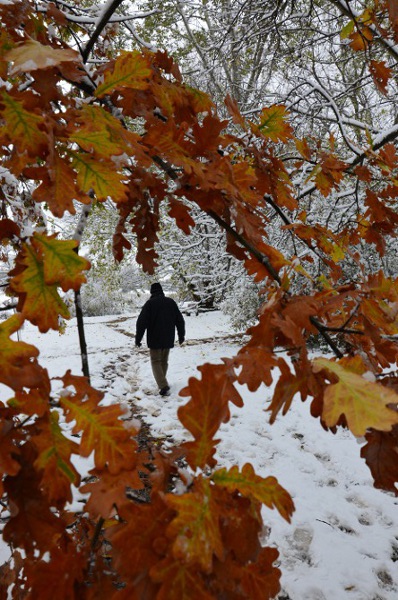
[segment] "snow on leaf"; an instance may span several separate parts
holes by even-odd
[[[105,72],[104,79],[102,83],[98,85],[95,94],[99,98],[118,90],[127,89],[144,90],[148,87],[152,72],[150,61],[148,56],[144,56],[137,51],[132,52],[123,52],[116,60],[112,69]]]
[[[178,513],[167,528],[167,535],[173,542],[173,557],[190,566],[198,566],[205,572],[210,572],[214,555],[221,559],[223,555],[223,547],[219,524],[219,516],[220,508],[212,495],[212,486],[208,480],[197,478],[191,492],[179,496],[172,494],[166,495],[166,503]]]
[[[60,397],[60,404],[65,413],[67,422],[75,421],[73,433],[82,432],[80,447],[80,454],[87,457],[94,451],[95,465],[99,470],[107,466],[112,475],[124,469],[134,468],[136,464],[136,444],[131,436],[131,432],[125,428],[119,417],[123,414],[120,405],[116,404],[108,406],[98,406],[104,394],[96,390],[90,386],[85,377],[72,376],[69,371],[62,379],[66,388],[71,385],[77,390],[75,394],[68,392]]]
[[[236,465],[228,470],[225,468],[214,472],[211,477],[216,484],[224,487],[232,492],[237,491],[245,496],[258,501],[273,509],[275,506],[283,518],[290,522],[290,518],[294,510],[294,504],[288,492],[280,485],[275,477],[269,477],[265,478],[257,476],[251,464],[248,463],[243,466],[241,472]]]
[[[260,131],[262,135],[274,142],[285,142],[293,137],[293,131],[291,126],[286,121],[288,114],[285,106],[281,105],[273,105],[267,108],[264,108],[259,117],[259,125],[254,127]]]
[[[396,406],[398,402],[398,394],[379,384],[368,381],[360,375],[345,368],[338,363],[324,358],[316,358],[313,362],[313,369],[315,373],[325,370],[338,378],[337,382],[327,386],[324,393],[322,418],[328,427],[336,426],[340,418],[344,415],[348,426],[354,435],[362,436],[371,428],[382,431],[390,431],[394,424],[398,424],[398,413],[391,408],[386,407],[390,404]]]
[[[44,45],[37,41],[32,39],[28,39],[18,43],[15,47],[5,54],[4,59],[14,63],[13,67],[10,71],[10,76],[19,73],[30,72],[36,70],[56,66],[63,62],[67,62],[71,61],[76,62],[80,61],[80,54],[71,48],[63,49],[55,49],[48,45]]]

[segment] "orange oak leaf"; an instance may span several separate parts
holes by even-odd
[[[7,218],[5,218],[0,220],[0,242],[4,242],[7,243],[15,239],[19,238],[20,234],[20,228],[15,222]]]
[[[383,146],[380,150],[378,154],[377,163],[380,167],[382,171],[386,172],[386,170],[393,170],[396,168],[397,158],[397,152],[394,144],[390,143]],[[394,193],[393,197],[396,197],[396,186],[394,186]],[[388,169],[384,168],[387,167]]]
[[[31,436],[32,444],[36,447],[38,455],[33,465],[42,476],[41,484],[41,488],[51,505],[61,508],[68,502],[72,501],[71,485],[79,486],[80,480],[80,476],[71,462],[71,453],[79,454],[79,445],[64,436],[59,425],[59,413],[56,411],[51,411],[46,418],[41,419],[37,421],[37,426],[39,430],[38,435]]]
[[[350,47],[355,51],[360,51],[368,49],[369,44],[373,39],[373,35],[371,29],[366,26],[357,31],[351,33],[347,38],[351,40],[350,43]]]
[[[7,494],[11,509],[11,515],[3,530],[3,538],[5,542],[23,548],[29,556],[38,552],[40,556],[47,551],[55,538],[61,539],[65,532],[65,523],[63,519],[56,515],[51,509],[47,499],[40,489],[41,476],[32,466],[37,455],[31,443],[21,444],[19,460],[22,467],[14,477],[7,476],[4,481],[4,489]]]
[[[76,51],[70,48],[64,49],[57,49],[48,45],[44,45],[33,39],[28,39],[19,43],[4,56],[5,59],[14,63],[13,67],[10,71],[10,75],[38,70],[56,66],[63,62],[73,61],[74,62],[80,62],[80,54]]]
[[[176,223],[181,230],[188,235],[190,233],[190,229],[194,227],[195,223],[190,213],[189,209],[186,205],[174,198],[171,198],[169,202],[170,206],[169,215],[175,219]]]
[[[208,464],[212,467],[215,463],[214,457],[215,446],[218,442],[214,437],[221,424],[228,421],[230,416],[228,405],[229,400],[241,407],[243,403],[239,394],[233,385],[235,378],[228,365],[214,365],[206,364],[198,368],[202,374],[202,381],[190,377],[187,387],[180,391],[181,396],[191,396],[191,400],[185,405],[179,408],[178,415],[181,422],[196,440],[192,442],[186,442],[183,446],[187,452],[187,460],[193,468],[198,467],[203,468]]]
[[[211,115],[206,115],[201,124],[197,123],[194,123],[193,128],[193,133],[195,140],[194,152],[198,155],[207,154],[211,151],[217,151],[223,144],[223,140],[220,134],[227,125],[228,121],[221,121],[218,117]]]
[[[394,38],[397,43],[398,41],[398,6],[395,0],[387,0],[387,4],[389,15],[390,21],[391,21],[394,33]]]
[[[106,537],[110,542],[114,550],[114,564],[118,572],[128,580],[136,582],[135,591],[138,598],[142,598],[146,595],[139,596],[140,590],[140,582],[144,591],[149,584],[149,570],[157,564],[169,549],[169,543],[166,537],[166,529],[171,519],[175,514],[158,494],[152,494],[150,504],[134,504],[130,502],[117,509],[121,517],[121,522],[107,531]]]
[[[392,76],[392,70],[386,65],[385,61],[379,61],[371,60],[369,64],[369,69],[377,88],[385,95],[387,94],[387,88],[388,82]]]
[[[282,358],[277,357],[268,349],[260,347],[250,347],[243,347],[234,359],[234,364],[239,371],[238,380],[239,384],[246,384],[250,391],[256,391],[263,382],[267,386],[271,385],[273,380],[272,371],[275,367],[281,367],[284,362]]]
[[[139,475],[138,470],[126,471],[121,471],[116,474],[110,473],[106,466],[105,468],[99,471],[93,470],[89,472],[91,477],[96,477],[95,481],[90,482],[79,488],[81,493],[89,493],[90,497],[85,505],[85,510],[94,518],[101,517],[108,520],[115,512],[115,508],[126,502],[126,489],[140,490],[145,487]],[[140,472],[144,473],[146,470],[144,466],[140,465]]]
[[[36,358],[39,354],[39,350],[34,346],[21,341],[15,341],[10,339],[11,335],[20,329],[24,321],[23,315],[16,313],[0,324],[0,345],[1,349],[0,360],[0,382],[16,390],[22,390],[23,387],[36,387],[41,384],[47,373],[38,364]]]
[[[263,521],[261,513],[262,507],[261,503],[240,494],[236,491],[232,491],[226,488],[216,485],[213,490],[213,494],[217,502],[223,509],[220,519],[220,526],[224,550],[224,555],[220,565],[222,570],[224,570],[224,564],[228,557],[232,557],[241,564],[244,564],[255,561],[261,548],[260,537],[263,526]],[[214,560],[214,569],[217,569],[218,560]],[[241,536],[244,530],[245,535]]]
[[[3,496],[3,479],[4,475],[16,475],[20,469],[20,464],[17,459],[19,452],[18,446],[22,442],[23,436],[22,432],[19,432],[13,421],[14,414],[10,413],[10,411],[0,406],[0,492]]]
[[[93,451],[95,465],[98,469],[102,469],[106,466],[111,474],[115,474],[123,470],[133,469],[137,463],[136,452],[137,444],[132,436],[137,431],[133,430],[129,431],[120,419],[123,414],[122,407],[118,404],[107,406],[100,406],[99,404],[103,397],[103,393],[92,388],[85,377],[73,376],[69,370],[62,379],[65,389],[62,393],[59,400],[61,406],[64,411],[67,422],[75,421],[73,433],[81,432],[80,452],[81,456],[89,456]],[[75,393],[71,392],[70,387],[75,387]]]
[[[372,428],[382,431],[390,431],[394,424],[398,424],[398,413],[387,406],[390,404],[396,406],[398,402],[398,394],[391,390],[381,385],[368,380],[354,372],[348,370],[346,361],[344,367],[338,363],[324,358],[317,358],[312,361],[315,374],[323,370],[338,378],[338,382],[327,386],[324,395],[324,402],[322,417],[327,426],[332,427],[336,425],[343,414],[348,426],[354,435],[363,437],[368,429]]]
[[[56,153],[51,156],[52,160],[48,159],[46,167],[30,168],[24,169],[24,175],[29,178],[37,180],[42,180],[42,182],[33,192],[32,197],[37,202],[45,202],[56,217],[62,217],[67,210],[70,214],[75,214],[76,210],[73,201],[74,199],[86,204],[90,202],[89,196],[85,194],[77,187],[76,180],[76,173],[71,167],[70,163]]]
[[[224,487],[231,491],[237,491],[243,495],[262,503],[273,510],[275,506],[283,518],[290,522],[290,518],[294,510],[294,505],[291,497],[285,489],[280,485],[275,477],[262,478],[256,474],[251,464],[247,463],[242,467],[241,472],[237,466],[235,466],[228,470],[224,468],[213,473],[211,479],[218,485]]]
[[[178,513],[167,528],[167,535],[172,542],[173,554],[174,558],[191,567],[198,567],[204,572],[210,572],[214,555],[221,559],[223,555],[223,547],[219,525],[220,507],[212,494],[212,486],[210,481],[200,477],[196,479],[194,484],[189,493],[179,495],[167,494],[165,498],[168,505]]]
[[[152,74],[151,64],[148,56],[144,55],[137,51],[132,52],[122,52],[116,60],[111,70],[105,71],[103,82],[98,85],[95,94],[99,98],[110,94],[114,91],[132,88],[136,90],[144,90],[148,87]]]
[[[241,114],[238,105],[237,101],[228,94],[227,95],[224,101],[228,111],[234,123],[238,124],[244,129],[248,129],[244,118]]]
[[[322,152],[320,161],[314,169],[310,176],[314,176],[316,186],[325,197],[329,195],[332,189],[336,188],[343,178],[346,169],[348,165],[333,154]]]
[[[156,582],[162,584],[156,596],[157,600],[215,600],[215,597],[207,590],[202,576],[196,569],[192,569],[181,561],[176,560],[170,556],[154,566],[150,572],[151,578]]]
[[[297,138],[295,140],[295,144],[297,149],[301,155],[301,156],[307,160],[311,159],[312,152],[307,140],[307,139],[304,138],[301,140]]]
[[[364,458],[374,478],[374,487],[393,492],[398,496],[398,427],[396,424],[390,432],[384,432],[372,430],[366,434],[367,443],[361,450],[361,457]]]
[[[249,598],[259,600],[269,600],[276,597],[280,589],[280,583],[281,571],[272,565],[279,558],[279,552],[274,548],[265,547],[260,552],[258,559],[254,562],[244,566],[239,569],[241,577],[241,585],[245,598]]]
[[[273,395],[272,400],[267,410],[271,412],[270,423],[274,423],[278,414],[282,409],[282,415],[286,415],[289,410],[295,396],[304,389],[307,381],[307,373],[303,372],[300,376],[291,372],[289,368],[286,365],[282,370],[280,377],[277,382]]]
[[[60,600],[76,597],[76,595],[85,595],[86,582],[88,577],[86,564],[87,566],[89,559],[87,551],[83,548],[76,547],[73,543],[70,542],[62,547],[53,546],[50,551],[47,557],[38,561],[26,561],[24,570],[30,585],[30,593],[31,597],[36,597],[42,600],[52,600],[56,598]]]
[[[28,415],[35,415],[42,416],[48,412],[49,406],[51,388],[51,384],[48,376],[44,376],[42,381],[40,383],[40,387],[28,391],[22,390],[17,390],[13,398],[9,399],[7,403],[9,406],[18,410],[22,413]]]

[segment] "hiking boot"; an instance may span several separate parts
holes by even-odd
[[[168,396],[170,392],[170,387],[168,386],[165,387],[160,389],[159,394],[162,396]]]

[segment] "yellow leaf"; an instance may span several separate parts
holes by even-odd
[[[24,244],[17,262],[17,267],[13,277],[10,282],[11,289],[19,295],[22,306],[22,314],[39,327],[40,331],[44,332],[51,328],[58,329],[58,316],[69,318],[69,311],[57,291],[57,287],[61,287],[65,291],[72,289],[78,289],[85,278],[81,271],[89,269],[89,262],[82,257],[78,256],[74,250],[77,244],[74,240],[58,240],[53,236],[35,234],[30,244]]]
[[[14,341],[9,337],[21,328],[24,320],[21,314],[18,313],[13,315],[5,321],[0,324],[0,382],[16,390],[21,390],[24,386],[29,387],[38,386],[41,381],[42,373],[35,359],[39,355],[39,350],[34,346],[21,341]]]
[[[288,492],[280,485],[275,477],[262,478],[256,474],[251,464],[245,464],[240,472],[237,465],[228,470],[224,468],[213,473],[212,480],[218,485],[226,488],[231,491],[237,490],[244,496],[254,499],[273,509],[275,506],[283,518],[290,522],[290,518],[294,510],[294,504]]]
[[[132,437],[132,431],[125,428],[123,423],[120,419],[123,413],[121,406],[117,404],[106,406],[99,406],[103,393],[91,387],[86,378],[71,375],[69,370],[62,379],[66,389],[60,397],[60,405],[64,409],[67,422],[75,421],[73,433],[82,432],[80,447],[80,456],[89,456],[94,450],[94,460],[96,468],[103,469],[106,465],[112,475],[121,471],[132,469],[136,464],[136,444]],[[76,393],[70,391],[71,386],[75,387]]]
[[[355,25],[354,21],[351,20],[344,26],[340,33],[340,37],[343,41],[343,39],[347,39],[352,33],[354,30]]]
[[[109,196],[116,202],[122,202],[125,200],[128,190],[127,186],[122,181],[123,177],[117,170],[115,165],[111,162],[97,159],[91,155],[86,153],[73,153],[73,166],[78,173],[77,178],[77,185],[85,192],[94,191],[97,199],[101,201],[106,200]]]
[[[345,368],[338,363],[324,358],[318,358],[313,361],[313,368],[314,372],[325,370],[338,377],[338,382],[330,385],[325,389],[322,417],[327,426],[332,427],[337,424],[341,416],[345,416],[348,426],[354,435],[363,436],[370,427],[380,431],[390,431],[393,425],[398,424],[398,413],[386,406],[390,404],[397,406],[398,402],[398,395],[390,389],[366,379],[362,376]]]
[[[293,130],[289,123],[285,122],[288,116],[285,106],[281,105],[273,105],[267,108],[264,108],[260,115],[260,122],[258,128],[260,130],[261,134],[275,142],[279,141],[284,142],[293,137]]]
[[[167,533],[170,538],[174,538],[173,549],[173,556],[185,563],[199,566],[206,572],[210,572],[214,553],[220,560],[223,555],[223,547],[219,525],[219,513],[220,509],[211,494],[211,486],[209,480],[195,479],[194,491],[181,495],[168,494],[166,498],[167,504],[179,513],[168,527]]]
[[[21,102],[3,90],[0,97],[0,116],[5,124],[5,130],[11,143],[15,146],[19,153],[28,152],[29,155],[34,157],[42,155],[48,146],[48,140],[46,134],[39,128],[44,125],[43,117],[25,109]]]
[[[42,472],[42,486],[50,502],[57,504],[59,502],[62,507],[66,501],[72,502],[71,484],[79,485],[80,477],[70,459],[72,453],[79,454],[79,446],[73,441],[66,438],[62,433],[59,423],[59,413],[53,410],[49,415],[47,419],[40,420],[40,435],[32,437],[32,442],[37,448],[39,452],[38,456],[34,463],[35,467]]]
[[[70,140],[76,142],[84,150],[88,152],[95,151],[99,156],[108,157],[119,155],[125,152],[131,152],[131,145],[138,145],[139,135],[124,129],[119,120],[101,107],[93,105],[84,105],[79,112],[77,118],[78,124],[74,125],[69,136]]]
[[[19,295],[22,306],[22,315],[38,327],[42,334],[50,329],[58,329],[59,316],[66,318],[70,317],[69,310],[59,295],[57,289],[57,285],[49,285],[45,280],[43,259],[39,248],[33,244],[24,244],[18,259],[22,271],[14,276],[10,281],[10,287],[12,291]]]
[[[148,87],[152,72],[150,61],[148,56],[144,56],[137,51],[132,52],[123,52],[116,60],[112,70],[105,71],[104,80],[97,88],[95,94],[98,98],[119,89],[128,88],[138,90],[143,90]]]
[[[88,260],[78,255],[75,250],[79,243],[74,240],[60,240],[56,239],[55,235],[50,236],[35,234],[34,243],[40,246],[43,254],[44,272],[44,276],[47,284],[57,284],[65,291],[72,289],[77,290],[86,279],[82,271],[90,269],[90,264]]]
[[[34,39],[29,39],[18,44],[11,50],[5,54],[4,58],[9,61],[14,62],[14,66],[10,71],[10,76],[18,73],[29,72],[40,69],[56,66],[63,62],[75,62],[80,60],[80,55],[75,51],[71,49],[55,49],[48,45],[44,45]]]

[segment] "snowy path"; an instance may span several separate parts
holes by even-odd
[[[252,463],[258,473],[265,476],[274,474],[295,500],[296,510],[290,526],[274,511],[264,510],[265,529],[264,542],[279,548],[283,591],[279,600],[398,600],[398,499],[373,488],[370,474],[364,462],[359,458],[360,446],[349,432],[340,431],[335,435],[323,431],[318,422],[309,415],[309,404],[296,401],[287,415],[270,427],[265,409],[271,391],[265,387],[252,394],[241,388],[245,404],[243,409],[232,408],[231,421],[222,427],[217,455],[220,465]],[[199,375],[195,366],[208,362],[218,362],[221,357],[233,355],[237,349],[237,338],[229,328],[227,318],[217,312],[187,318],[187,343],[171,350],[170,363],[171,396],[164,398],[159,397],[151,373],[147,349],[134,349],[134,333],[135,319],[131,317],[104,317],[87,319],[86,331],[92,382],[94,386],[107,391],[104,401],[131,403],[135,405],[155,436],[182,441],[186,434],[176,418],[177,408],[187,400],[178,396],[178,391],[185,386],[189,377]],[[53,376],[62,375],[68,367],[75,374],[81,374],[80,356],[77,351],[77,333],[72,321],[63,336],[53,332],[42,337],[35,328],[27,326],[21,339],[39,346],[43,363]],[[5,389],[0,387],[0,399],[6,399]]]

